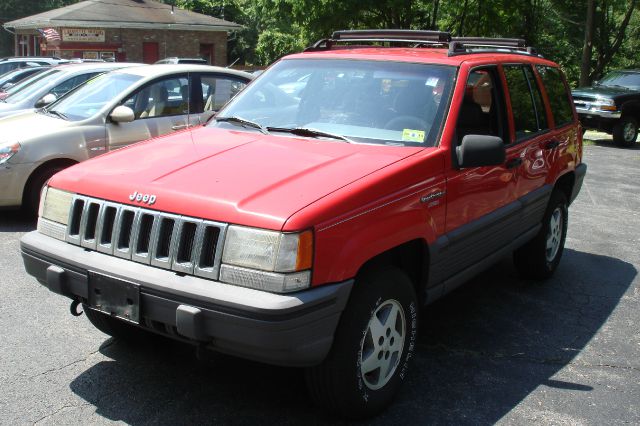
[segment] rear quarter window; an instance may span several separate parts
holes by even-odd
[[[537,70],[540,75],[546,90],[548,96],[549,102],[556,127],[558,127],[573,122],[574,118],[568,90],[565,84],[559,69],[553,67],[543,66],[536,66]]]

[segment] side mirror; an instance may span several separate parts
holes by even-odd
[[[505,163],[506,153],[503,140],[499,137],[482,135],[468,135],[464,137],[460,146],[456,148],[456,152],[459,168],[479,167],[486,166],[499,165]]]
[[[35,107],[37,108],[41,108],[50,104],[56,101],[57,100],[57,96],[53,93],[49,93],[44,96],[36,102]]]
[[[121,105],[113,109],[109,116],[112,121],[116,123],[126,123],[134,121],[135,117],[134,112],[131,108]]]

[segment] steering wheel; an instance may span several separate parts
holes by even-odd
[[[409,115],[402,115],[393,118],[385,124],[384,128],[390,130],[394,130],[415,129],[415,130],[422,129],[427,129],[429,126],[427,122],[415,116]]]

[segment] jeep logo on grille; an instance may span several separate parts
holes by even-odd
[[[135,192],[129,195],[129,199],[134,202],[143,203],[145,203],[149,205],[153,205],[155,203],[156,199],[156,195],[150,194],[142,194],[135,191]]]

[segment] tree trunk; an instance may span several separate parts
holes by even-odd
[[[462,12],[460,19],[460,23],[458,31],[458,36],[463,37],[464,35],[463,30],[464,32],[464,24],[467,12],[468,0],[465,0]]]
[[[595,7],[595,0],[588,0],[587,5],[587,10],[585,28],[585,35],[582,55],[580,76],[579,85],[582,86],[587,86],[591,84],[590,78],[591,64],[593,40]]]
[[[439,4],[439,0],[434,0],[433,3],[433,13],[430,28],[433,30],[437,30],[437,19]]]
[[[594,69],[589,78],[589,82],[595,78],[599,78],[603,72],[605,68],[611,61],[620,48],[625,37],[625,33],[637,4],[637,0],[631,0],[630,4],[621,23],[611,47],[605,50],[605,48],[598,56],[598,60]]]

